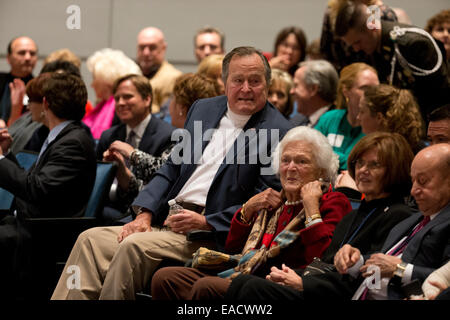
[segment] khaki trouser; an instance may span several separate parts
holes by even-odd
[[[122,227],[118,227],[100,227],[90,229],[79,235],[52,296],[51,300],[74,299],[104,299],[108,300],[135,299],[135,293],[143,290],[148,284],[153,274],[162,260],[170,259],[184,262],[192,257],[193,253],[201,246],[215,248],[212,241],[202,241],[190,242],[186,240],[186,236],[169,231],[162,231],[152,226],[152,232],[142,232],[133,234],[125,238],[122,242],[118,243],[117,239]]]

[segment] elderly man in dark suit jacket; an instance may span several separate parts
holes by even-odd
[[[223,78],[226,85],[226,96],[199,100],[190,108],[181,142],[176,146],[167,162],[138,196],[133,205],[137,213],[136,219],[122,228],[114,227],[89,230],[80,235],[65,266],[78,265],[83,276],[80,288],[71,289],[66,286],[69,276],[65,269],[51,299],[131,299],[146,286],[160,262],[169,259],[183,262],[190,259],[199,246],[219,247],[223,246],[234,212],[251,196],[270,186],[275,189],[280,189],[279,180],[269,171],[271,151],[291,126],[272,105],[267,102],[268,86],[270,82],[270,67],[261,52],[251,47],[239,47],[231,51],[225,58],[223,64]],[[186,233],[196,229],[211,230],[216,240],[187,241]],[[168,212],[167,201],[175,198],[184,208],[181,212],[166,219]],[[171,227],[170,231],[159,226],[165,221]]]
[[[25,218],[62,217],[81,216],[84,212],[93,187],[96,174],[96,161],[93,141],[87,134],[81,123],[87,98],[87,90],[81,79],[71,75],[54,73],[44,82],[42,91],[44,96],[43,108],[49,123],[50,133],[40,152],[37,162],[27,171],[19,166],[13,154],[8,152],[11,142],[11,138],[6,129],[0,130],[0,186],[15,195],[12,209],[0,220],[0,253],[2,260],[0,275],[7,275],[8,280],[15,280],[13,271],[27,266],[19,263],[9,274],[2,269],[23,255],[22,247],[28,236]],[[4,292],[9,293],[5,286],[5,281],[1,281]]]
[[[129,158],[134,149],[138,149],[151,155],[158,157],[164,152],[171,142],[171,137],[174,127],[157,117],[152,116],[150,112],[153,99],[153,95],[152,88],[146,77],[135,75],[127,75],[118,79],[115,84],[113,90],[116,101],[116,114],[122,123],[111,128],[103,132],[99,141],[97,148],[97,158],[101,160],[108,157],[109,148],[113,144],[120,147]],[[107,204],[104,210],[103,217],[108,221],[115,220],[121,217],[127,210],[129,203],[125,203],[116,193],[117,184],[114,182],[110,194],[110,200]]]
[[[238,293],[234,292],[234,298],[243,299],[250,297],[263,300],[269,297],[289,300],[338,299],[397,299],[406,298],[402,286],[417,280],[423,282],[430,273],[444,264],[450,259],[450,177],[447,173],[450,169],[450,144],[437,144],[424,149],[416,155],[411,167],[413,186],[410,194],[415,198],[421,213],[417,213],[399,223],[392,229],[387,238],[380,253],[376,253],[369,256],[363,256],[359,250],[347,244],[338,251],[334,258],[334,264],[338,271],[311,276],[302,277],[302,288],[294,288],[273,283],[264,286],[248,285],[241,288]],[[381,276],[378,281],[377,275]]]

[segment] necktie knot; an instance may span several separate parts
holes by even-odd
[[[134,148],[136,148],[136,135],[134,131],[132,130],[131,130],[128,135],[127,140],[126,138],[126,143],[127,143],[133,147]]]

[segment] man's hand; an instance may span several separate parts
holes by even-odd
[[[171,230],[176,233],[180,233],[185,234],[191,231],[196,230],[212,230],[212,226],[207,223],[205,216],[190,210],[183,209],[182,212],[171,216],[167,218],[164,224],[170,226]]]
[[[9,84],[10,92],[11,106],[11,110],[10,119],[8,124],[10,126],[21,116],[23,108],[23,100],[25,95],[26,89],[25,83],[20,79],[16,78]]]
[[[349,268],[351,268],[355,263],[359,261],[361,255],[359,249],[355,248],[348,244],[345,244],[336,254],[334,258],[334,264],[337,270],[340,274],[346,274]]]
[[[288,267],[284,264],[282,264],[282,268],[281,270],[276,267],[272,267],[270,274],[266,276],[266,279],[276,283],[284,285],[289,286],[300,291],[303,291],[303,286],[302,279],[295,271]]]
[[[135,220],[131,222],[124,225],[118,237],[118,241],[119,243],[123,241],[126,237],[134,233],[151,231],[151,215],[149,212],[145,212],[138,215]]]
[[[7,154],[12,143],[12,138],[9,133],[8,130],[9,129],[0,129],[0,155],[4,155]]]
[[[371,256],[360,269],[363,277],[367,277],[372,275],[372,273],[367,272],[369,265],[374,265],[380,267],[380,276],[383,278],[392,278],[397,267],[397,265],[403,261],[401,259],[395,256],[388,255],[380,253],[371,255]]]

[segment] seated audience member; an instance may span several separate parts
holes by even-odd
[[[425,30],[432,35],[435,39],[439,40],[443,44],[446,54],[447,61],[450,61],[450,9],[446,9],[448,10],[443,10],[429,19],[426,25]]]
[[[428,114],[434,109],[447,103],[450,99],[449,69],[438,44],[430,34],[419,28],[388,21],[380,20],[378,24],[367,25],[371,12],[364,4],[349,1],[337,11],[335,30],[336,35],[341,38],[356,51],[364,51],[372,60],[372,64],[377,71],[381,83],[387,83],[402,89],[409,89],[417,99],[423,119],[427,121]]]
[[[362,128],[363,133],[368,134],[377,131],[396,132],[404,136],[409,143],[415,155],[424,145],[423,139],[425,134],[424,125],[418,106],[414,97],[409,90],[403,89],[398,89],[389,85],[382,84],[377,86],[368,87],[363,90],[364,94],[361,101],[358,117]]]
[[[83,215],[94,183],[96,172],[96,162],[93,142],[81,126],[81,119],[84,115],[87,98],[87,91],[85,85],[79,77],[61,73],[52,73],[48,75],[40,75],[36,81],[42,81],[43,111],[50,130],[47,140],[40,152],[36,163],[28,172],[19,166],[14,156],[9,150],[11,139],[6,128],[0,131],[0,186],[14,195],[14,204],[9,213],[3,215],[0,224],[0,251],[2,255],[1,273],[6,279],[2,279],[2,289],[12,296],[15,289],[21,279],[16,278],[17,273],[23,275],[22,271],[28,267],[27,261],[29,254],[27,250],[30,239],[26,218],[59,217],[70,217]]]
[[[149,182],[151,177],[167,160],[174,145],[174,141],[158,156],[152,155],[133,147],[125,142],[116,140],[112,143],[108,150],[108,154],[104,159],[108,161],[116,161],[118,164],[118,196],[124,203],[131,204],[139,191]],[[182,75],[176,80],[173,92],[174,97],[171,101],[170,111],[171,115],[172,125],[177,128],[183,128],[189,109],[194,102],[200,99],[217,96],[221,93],[219,87],[215,81],[196,74],[188,73]],[[128,166],[132,167],[132,171]]]
[[[320,40],[320,49],[323,59],[330,61],[339,72],[346,66],[356,62],[364,62],[370,65],[370,60],[364,52],[356,52],[341,39],[335,35],[334,29],[336,20],[337,11],[350,0],[330,0],[324,16]],[[395,11],[386,5],[380,0],[357,0],[354,2],[362,2],[368,6],[372,6],[376,5],[379,9],[380,19],[387,21],[397,21],[397,17]]]
[[[334,103],[336,96],[337,88],[339,77],[334,67],[328,62],[324,60],[311,60],[302,62],[297,70],[293,79],[294,83],[291,93],[296,101],[298,114],[295,114],[290,120],[294,126],[305,125],[312,127],[316,125],[320,117],[327,111],[335,108]]]
[[[153,100],[151,113],[158,113],[160,109],[170,97],[172,93],[174,83],[177,77],[183,73],[166,60],[166,51],[168,46],[163,33],[160,29],[153,27],[146,27],[139,32],[137,38],[137,56],[136,60],[144,76],[148,78],[153,89]]]
[[[300,28],[295,26],[284,27],[277,35],[274,46],[273,55],[269,55],[268,60],[271,68],[276,68],[288,72],[292,77],[294,75],[299,63],[305,60],[307,43],[305,32]]]
[[[328,272],[323,274],[300,277],[296,277],[295,288],[279,285],[272,282],[262,284],[254,279],[246,282],[241,282],[241,286],[233,288],[233,283],[227,294],[236,299],[241,299],[251,297],[258,300],[269,299],[309,300],[320,299],[402,299],[406,297],[402,292],[401,286],[409,283],[414,280],[423,281],[429,276],[431,272],[443,265],[449,259],[450,213],[450,176],[441,173],[450,171],[450,144],[439,144],[422,149],[414,159],[411,166],[412,186],[411,193],[415,198],[421,213],[416,213],[398,223],[389,233],[379,253],[370,254],[362,251],[350,244],[345,244],[335,255],[334,262],[337,272]],[[380,271],[380,287],[374,286],[367,290],[367,282],[372,283],[370,277],[374,271],[368,270],[369,266],[378,267]],[[282,281],[287,277],[278,277],[276,281]]]
[[[91,85],[94,88],[97,100],[93,109],[83,117],[83,121],[91,130],[93,136],[96,140],[100,139],[102,133],[113,125],[117,124],[120,122],[117,118],[115,112],[115,102],[113,92],[113,87],[115,80],[128,74],[142,74],[138,65],[131,59],[125,55],[122,51],[106,48],[96,52],[87,59],[87,66],[93,77]]]
[[[437,109],[430,113],[428,129],[427,133],[427,137],[431,144],[444,143],[450,143],[450,104],[441,107]]]
[[[182,141],[174,147],[169,158],[140,193],[132,205],[136,215],[135,220],[122,227],[93,228],[82,233],[78,238],[66,263],[66,268],[75,265],[79,266],[81,274],[85,274],[80,289],[71,289],[66,286],[68,275],[64,270],[51,299],[134,299],[136,294],[145,288],[159,264],[167,259],[185,263],[199,247],[223,248],[233,215],[242,204],[254,195],[269,187],[279,190],[279,181],[270,171],[267,163],[260,161],[268,157],[278,141],[271,136],[272,129],[277,130],[276,137],[283,137],[292,126],[267,100],[271,69],[266,59],[261,52],[252,47],[238,47],[228,53],[223,62],[223,77],[226,95],[196,101],[191,107],[184,127],[186,131]],[[214,240],[188,241],[185,234],[193,230],[209,230],[213,232]],[[182,212],[167,218],[172,230],[161,229],[168,215],[168,202],[173,198],[184,208]],[[258,150],[251,149],[254,143],[243,144],[241,138],[256,137],[261,130],[267,138],[257,139]],[[256,163],[238,160],[251,151],[255,155]],[[235,160],[226,157],[228,150]],[[194,143],[200,141],[199,133],[204,143]]]
[[[268,101],[274,105],[288,120],[293,110],[293,98],[290,93],[294,85],[292,78],[288,73],[279,69],[272,69],[272,76],[270,85],[269,90]]]
[[[75,65],[79,70],[81,67],[81,59],[74,53],[69,49],[67,48],[62,48],[64,49],[59,49],[50,53],[51,54],[47,55],[44,61],[44,65],[45,65],[51,62],[59,60],[68,61]]]
[[[232,279],[241,274],[256,274],[264,277],[272,266],[281,266],[282,262],[297,268],[302,268],[311,263],[314,257],[320,257],[329,244],[336,225],[352,209],[348,200],[342,193],[333,192],[330,184],[336,177],[338,166],[338,159],[322,134],[308,127],[298,127],[290,130],[280,142],[272,156],[273,167],[280,177],[282,188],[281,192],[269,188],[249,199],[234,215],[228,235],[225,249],[232,253],[242,253],[237,266],[219,273],[184,267],[166,267],[156,272],[152,280],[152,299],[175,299],[179,300],[223,298]]]
[[[317,124],[314,128],[318,130],[327,137],[334,150],[339,156],[340,165],[339,170],[347,170],[347,158],[354,146],[364,135],[361,130],[360,124],[357,118],[359,111],[359,106],[360,100],[363,94],[363,88],[379,84],[376,70],[364,63],[354,63],[343,68],[340,75],[337,92],[336,105],[338,109],[329,111],[322,115]]]
[[[117,115],[121,123],[103,132],[97,146],[97,160],[111,160],[109,156],[109,148],[115,142],[125,142],[133,148],[137,148],[142,151],[159,158],[171,143],[171,136],[174,129],[170,124],[150,114],[152,99],[152,88],[148,80],[143,76],[133,74],[129,74],[118,78],[112,87],[113,97],[115,101],[115,107]],[[122,217],[127,211],[129,203],[123,201],[116,196],[117,184],[113,183],[110,194],[110,200],[105,207],[103,217],[107,220],[115,220]],[[121,170],[116,174],[121,174]]]
[[[438,269],[433,272],[427,277],[422,285],[423,297],[428,300],[450,300],[450,289],[449,291],[450,283],[450,262],[448,262]]]
[[[0,73],[0,118],[9,126],[11,125],[19,118],[23,111],[23,100],[25,92],[25,86],[29,80],[33,78],[32,72],[37,62],[37,54],[38,50],[34,41],[30,38],[26,36],[20,36],[11,40],[8,45],[6,59],[11,68],[9,73]]]
[[[207,57],[214,54],[223,55],[225,52],[225,35],[221,31],[216,28],[210,27],[207,26],[198,30],[194,38],[194,53],[198,63],[200,63]]]
[[[214,54],[204,58],[198,65],[197,74],[205,76],[214,80],[220,85],[221,94],[224,94],[224,84],[222,80],[222,66],[224,55]]]
[[[315,39],[307,46],[306,51],[306,55],[305,60],[323,60],[324,58],[320,51],[320,39]]]

